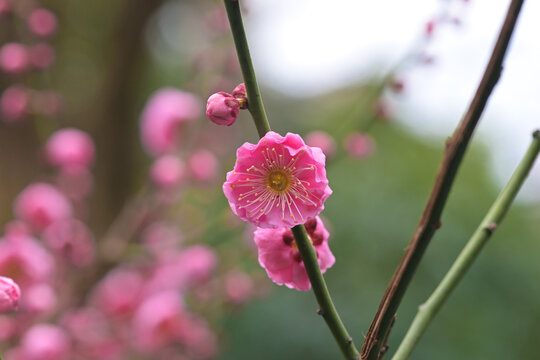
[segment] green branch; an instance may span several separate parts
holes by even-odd
[[[421,305],[407,333],[392,360],[403,360],[408,358],[428,326],[456,286],[466,273],[481,250],[503,219],[533,165],[540,150],[540,131],[536,131],[533,135],[533,140],[528,150],[506,186],[495,201],[483,220],[436,289],[425,303]]]
[[[245,33],[240,8],[239,1],[229,0],[224,0],[225,5],[231,29],[233,36],[237,54],[245,84],[248,101],[248,108],[254,120],[259,136],[262,137],[270,130],[270,128],[262,100],[255,74]]]
[[[332,333],[342,352],[346,359],[354,360],[359,358],[359,353],[345,327],[334,305],[319,266],[315,249],[312,244],[305,229],[304,225],[298,225],[292,228],[296,243],[312,286],[313,291],[319,305],[318,313],[323,317]]]

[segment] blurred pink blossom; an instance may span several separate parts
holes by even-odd
[[[179,342],[183,331],[184,308],[183,303],[177,291],[172,290],[158,293],[144,300],[137,310],[134,316],[132,325],[134,346],[142,350],[149,351],[158,349],[170,344]]]
[[[163,254],[177,249],[183,240],[183,236],[178,228],[170,224],[160,221],[153,223],[146,227],[141,236],[142,242],[148,251],[156,256],[159,256]]]
[[[19,74],[27,70],[29,65],[29,56],[27,47],[23,44],[11,42],[3,45],[0,49],[0,68],[7,73]]]
[[[56,307],[57,303],[57,297],[55,291],[50,284],[46,283],[38,283],[27,288],[24,293],[23,302],[22,301],[24,310],[34,313],[45,314],[49,314],[53,312]]]
[[[92,139],[86,132],[73,128],[63,128],[53,133],[48,139],[45,145],[45,152],[47,160],[51,165],[61,167],[75,166],[88,167],[93,163],[95,154],[94,143]]]
[[[182,160],[177,155],[163,155],[155,160],[150,169],[150,178],[155,185],[160,188],[174,188],[180,185],[186,174],[185,166]]]
[[[50,67],[54,63],[55,59],[55,50],[50,44],[46,43],[39,43],[30,47],[28,52],[29,60],[33,67],[40,69],[45,69]]]
[[[63,329],[57,326],[49,324],[37,324],[28,330],[24,335],[21,341],[21,348],[24,355],[24,359],[29,360],[71,360],[70,353],[71,347],[69,337]]]
[[[51,250],[61,258],[66,260],[71,264],[78,267],[82,267],[90,265],[93,261],[95,256],[95,247],[93,235],[88,227],[81,221],[74,219],[65,219],[54,222],[45,229],[42,235],[44,241]]]
[[[254,240],[258,248],[258,256],[260,265],[264,268],[272,281],[279,285],[285,285],[290,288],[294,288],[298,290],[306,291],[310,289],[311,285],[291,230],[287,226],[275,229],[268,229],[258,228],[254,234]],[[328,246],[328,241],[329,234],[319,217],[310,220],[305,224],[308,235],[316,251],[318,261],[322,274],[335,263],[335,259]]]
[[[87,197],[92,192],[94,185],[94,181],[92,175],[87,167],[79,166],[67,166],[60,169],[56,182],[58,187],[66,196],[75,201],[79,201]]]
[[[0,276],[0,313],[5,313],[14,310],[18,310],[19,300],[21,295],[21,291],[19,286],[11,278]]]
[[[218,175],[218,162],[216,156],[211,152],[205,149],[200,149],[193,151],[188,160],[189,169],[192,176],[195,180],[203,182],[208,182],[214,180]]]
[[[141,300],[141,292],[144,281],[142,277],[136,270],[124,268],[117,268],[109,272],[96,287],[92,295],[92,298],[98,309],[102,310],[107,315],[121,317],[131,315],[139,304]]]
[[[41,114],[48,116],[54,117],[61,113],[64,105],[62,97],[57,91],[53,90],[45,90],[43,91],[35,92],[32,97],[32,106],[35,112]]]
[[[324,209],[324,202],[331,195],[332,191],[328,185],[325,167],[325,156],[320,148],[307,146],[299,135],[290,133],[283,137],[274,132],[270,131],[256,144],[244,143],[237,151],[237,159],[233,170],[227,173],[226,181],[223,185],[223,190],[234,213],[244,220],[252,223],[259,227],[270,228],[285,226],[291,227],[303,223],[308,219],[317,215]]]
[[[52,35],[56,31],[57,27],[57,19],[55,14],[49,10],[43,8],[39,8],[32,11],[27,20],[29,29],[35,34],[42,37],[46,37]]]
[[[183,329],[181,339],[189,354],[192,354],[191,358],[204,359],[208,359],[216,357],[218,352],[217,341],[214,333],[209,328],[204,318],[193,314],[189,314],[184,319]]]
[[[230,94],[223,92],[219,92],[210,96],[207,102],[206,112],[206,116],[214,123],[218,125],[224,125],[229,126],[233,124],[236,120],[239,114],[240,108],[238,100],[236,99]]]
[[[11,7],[10,0],[0,0],[0,16],[4,14],[8,13],[11,11]]]
[[[178,145],[178,135],[179,128],[182,123],[190,122],[198,117],[201,111],[202,105],[198,97],[190,93],[171,88],[165,88],[155,92],[150,98],[146,104],[141,116],[141,137],[143,145],[148,153],[155,156],[171,151]]]
[[[314,131],[306,134],[306,144],[311,147],[317,147],[321,149],[328,159],[335,154],[336,146],[334,139],[327,133],[323,131]]]
[[[375,148],[375,142],[372,137],[368,134],[364,133],[352,133],[347,136],[345,140],[344,145],[346,151],[350,156],[358,158],[362,158],[370,155],[374,152]]]
[[[41,231],[55,221],[71,217],[72,213],[72,207],[64,194],[57,190],[54,186],[44,183],[33,183],[24,189],[15,200],[14,207],[15,216],[31,225],[36,231]]]
[[[30,98],[29,95],[29,90],[25,87],[21,85],[12,85],[3,92],[1,96],[0,103],[0,109],[2,114],[2,118],[4,121],[9,123],[16,122],[22,119],[27,111],[28,111]]]
[[[239,271],[229,271],[225,277],[225,293],[228,301],[234,304],[239,305],[244,303],[248,300],[253,296],[255,291],[255,287],[253,281],[249,275],[243,272]]]

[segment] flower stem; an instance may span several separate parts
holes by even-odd
[[[248,108],[254,120],[259,136],[263,137],[267,132],[271,130],[265,111],[252,62],[245,32],[241,15],[239,1],[229,0],[224,0],[225,5],[231,29],[233,36],[237,54],[245,84],[248,101]]]
[[[314,293],[320,308],[318,312],[325,320],[341,350],[346,359],[359,359],[359,353],[345,327],[334,305],[319,266],[317,258],[316,252],[308,237],[304,225],[298,225],[292,228],[296,243],[312,286]]]
[[[361,359],[378,360],[382,357],[381,349],[385,348],[385,343],[394,320],[399,305],[431,239],[437,229],[441,226],[440,219],[455,178],[474,131],[478,123],[489,98],[502,73],[504,58],[524,0],[511,0],[504,22],[499,34],[486,69],[474,96],[462,120],[451,137],[446,141],[446,149],[435,182],[423,213],[403,256],[383,296],[376,314],[366,335],[361,354]]]
[[[463,277],[478,255],[484,245],[491,236],[504,217],[533,165],[540,150],[540,131],[536,131],[533,135],[533,140],[529,148],[506,186],[499,195],[477,229],[459,255],[448,272],[435,290],[425,303],[420,306],[418,312],[395,354],[392,360],[402,360],[408,358],[428,326],[456,286]]]

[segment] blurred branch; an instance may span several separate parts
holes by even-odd
[[[536,131],[533,135],[533,140],[528,150],[506,186],[495,201],[483,220],[455,261],[452,266],[438,286],[425,303],[421,305],[407,333],[392,360],[403,360],[409,357],[418,341],[453,290],[466,273],[480,252],[483,246],[499,226],[524,182],[536,159],[540,150],[540,131]]]
[[[432,191],[419,223],[407,248],[387,288],[367,334],[362,349],[361,358],[371,360],[380,359],[380,351],[383,341],[387,337],[391,324],[401,300],[430,241],[435,232],[441,225],[440,218],[458,169],[478,121],[492,92],[500,77],[502,70],[502,63],[522,5],[524,0],[512,0],[502,28],[479,86],[461,122],[451,138],[447,140],[445,153]]]
[[[224,0],[231,29],[233,36],[237,54],[245,84],[248,101],[248,108],[256,125],[259,136],[262,137],[270,130],[270,127],[264,107],[255,74],[251,58],[246,36],[243,25],[239,1],[231,0]]]

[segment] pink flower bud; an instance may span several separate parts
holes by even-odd
[[[72,212],[72,208],[66,197],[53,186],[45,183],[35,183],[25,188],[18,196],[15,200],[14,211],[17,217],[32,226],[36,231],[41,231],[55,221],[71,217]]]
[[[429,20],[425,25],[425,32],[426,36],[432,36],[436,27],[437,23],[437,21],[435,20]]]
[[[353,133],[348,136],[345,140],[344,146],[346,151],[350,156],[358,158],[362,158],[368,156],[374,152],[375,146],[375,142],[371,136],[367,134],[359,133]]]
[[[57,20],[56,15],[52,12],[44,8],[40,8],[35,10],[29,15],[28,20],[28,26],[31,31],[35,34],[42,37],[46,37],[52,35],[56,31],[57,25]]]
[[[174,155],[164,155],[155,160],[150,169],[150,178],[155,185],[160,188],[173,188],[178,186],[185,177],[185,166],[182,160],[178,157]]]
[[[17,43],[5,43],[0,50],[0,68],[7,73],[19,74],[27,70],[29,65],[29,56],[28,52],[27,47],[21,44]]]
[[[88,167],[93,163],[95,150],[93,140],[88,134],[80,130],[72,128],[65,128],[57,131],[50,136],[45,145],[45,149],[46,157],[49,163],[54,166],[63,167],[75,166]]]
[[[19,300],[21,293],[19,286],[10,278],[6,277],[0,276],[0,313],[3,313],[18,309]]]
[[[5,90],[2,94],[0,100],[0,109],[2,114],[2,118],[5,122],[10,123],[16,122],[22,119],[27,111],[29,106],[29,92],[27,88],[21,85],[13,85]]]
[[[189,168],[194,179],[205,182],[210,181],[216,178],[218,173],[218,163],[216,158],[214,154],[206,149],[200,149],[193,152],[189,158],[188,162],[189,164]]]
[[[32,65],[33,66],[38,69],[45,69],[50,67],[54,63],[55,59],[55,50],[50,44],[46,43],[39,43],[29,48],[29,60]]]
[[[11,7],[10,0],[0,0],[0,16],[8,13],[11,11]]]
[[[219,92],[210,96],[207,102],[207,107],[206,114],[209,119],[213,122],[218,125],[225,125],[229,126],[233,124],[236,120],[238,116],[240,108],[238,100],[231,95],[227,93],[223,92]]]
[[[233,97],[238,98],[245,98],[246,96],[246,91],[245,84],[243,83],[241,83],[234,89],[232,93]]]
[[[306,135],[306,143],[308,146],[320,148],[326,156],[328,158],[332,157],[335,153],[336,147],[334,139],[327,133],[323,131],[315,131]]]
[[[37,324],[28,330],[24,335],[21,341],[22,350],[26,360],[66,360],[70,359],[70,342],[68,336],[64,330],[56,326],[48,324]]]

